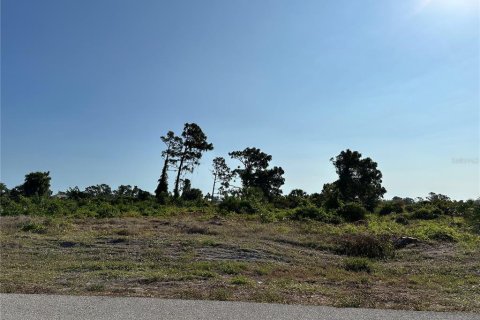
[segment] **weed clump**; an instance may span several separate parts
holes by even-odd
[[[184,228],[184,232],[188,234],[201,234],[206,235],[217,234],[208,228],[203,226],[197,225],[191,225],[193,226],[188,226]]]
[[[380,237],[372,235],[366,234],[350,234],[352,235],[347,235],[341,240],[339,245],[337,248],[337,253],[352,256],[372,258],[379,258],[381,259],[391,257],[393,256],[394,252],[393,246],[391,240],[384,236]]]
[[[341,222],[341,218],[340,217],[325,211],[325,209],[312,206],[308,206],[302,207],[296,209],[291,216],[291,219],[296,220],[313,220],[337,224]]]
[[[437,208],[433,209],[425,208],[427,207],[423,207],[411,213],[411,218],[415,219],[426,220],[431,220],[436,219],[440,216],[441,212],[441,210]]]
[[[405,215],[401,215],[395,218],[395,222],[402,225],[408,225],[409,223],[409,221]]]
[[[344,262],[344,269],[348,271],[359,272],[364,272],[371,273],[372,271],[372,264],[369,259],[360,257],[357,257],[353,258],[347,258]]]
[[[238,276],[233,277],[230,282],[235,285],[246,285],[251,283],[251,281],[250,279],[246,277],[241,275],[236,275]]]
[[[26,232],[41,233],[46,233],[47,231],[47,227],[44,225],[43,224],[30,221],[28,222],[27,222],[21,226],[21,230]]]

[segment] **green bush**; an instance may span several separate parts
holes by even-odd
[[[337,214],[347,221],[352,222],[362,220],[364,220],[367,213],[366,209],[360,204],[355,202],[351,202],[345,204],[339,208],[337,210]]]
[[[382,215],[386,215],[394,213],[402,213],[404,210],[403,204],[401,202],[397,201],[390,201],[388,202],[384,202],[380,208],[379,210],[379,214]]]
[[[365,272],[370,273],[372,270],[372,265],[369,259],[365,258],[358,257],[354,258],[347,258],[344,262],[344,269],[348,271],[361,272]]]
[[[385,236],[381,237],[368,234],[353,234],[347,235],[341,240],[337,250],[338,253],[343,254],[350,256],[356,256],[372,258],[385,258],[390,257],[394,254],[392,241]]]
[[[325,222],[330,223],[340,223],[341,221],[340,217],[336,215],[329,213],[325,209],[312,206],[307,206],[305,207],[301,207],[294,210],[292,216],[291,214],[291,219],[296,220],[313,220]]]
[[[90,217],[94,217],[96,216],[96,212],[88,208],[84,207],[79,207],[73,214],[74,216],[79,218]]]
[[[447,230],[436,230],[429,233],[428,234],[429,239],[441,242],[456,242],[455,236]]]
[[[395,218],[395,222],[403,225],[408,225],[409,223],[409,221],[405,215],[401,215]]]
[[[405,206],[405,211],[409,213],[410,213],[414,212],[417,208],[418,207],[414,204],[409,204]]]
[[[27,232],[40,233],[44,233],[47,231],[47,227],[44,225],[43,224],[31,221],[24,223],[21,228],[21,230]]]
[[[475,232],[480,233],[480,205],[476,205],[468,209],[467,210],[465,214],[466,221],[470,224],[472,228]]]
[[[13,200],[6,197],[2,197],[1,201],[0,210],[0,215],[3,216],[9,216],[26,214],[24,207],[19,203]]]
[[[116,207],[113,206],[109,203],[104,202],[99,205],[98,205],[96,209],[97,217],[102,218],[106,218],[118,216],[120,214],[120,210]]]
[[[411,218],[416,219],[427,220],[431,220],[435,219],[439,217],[439,213],[437,208],[437,210],[435,210],[425,207],[423,207],[418,209],[411,214]]]
[[[257,213],[258,209],[258,208],[255,207],[255,204],[248,200],[243,200],[236,197],[227,197],[223,199],[223,201],[219,204],[219,208],[221,211],[228,212],[233,212],[243,214],[252,214]]]
[[[188,201],[195,201],[203,199],[203,194],[201,190],[196,188],[192,188],[184,191],[181,196],[183,200]]]

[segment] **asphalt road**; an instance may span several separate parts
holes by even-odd
[[[285,319],[348,320],[373,320],[380,319],[395,320],[399,319],[406,320],[451,320],[480,319],[480,314],[423,312],[367,309],[342,309],[330,307],[326,307],[230,302],[183,300],[170,300],[147,298],[123,298],[79,296],[0,294],[0,320],[18,319],[25,320],[53,320],[58,319],[67,320],[72,319],[79,320],[90,319],[111,320],[130,319],[135,320],[158,319],[166,320],[175,319],[189,320],[198,319],[213,320],[218,319],[241,320],[265,320],[270,319],[281,320]]]

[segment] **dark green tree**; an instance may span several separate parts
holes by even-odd
[[[50,196],[51,194],[50,185],[51,177],[49,176],[50,172],[33,172],[26,175],[24,184],[21,187],[24,195],[28,197],[33,196]]]
[[[339,198],[344,202],[359,202],[368,210],[372,211],[379,200],[386,193],[386,189],[381,185],[382,181],[382,175],[381,171],[377,169],[377,163],[370,158],[366,158],[362,159],[360,152],[348,150],[342,151],[336,158],[330,158],[336,169],[339,179],[334,183],[339,193]]]
[[[233,171],[241,178],[243,189],[256,188],[260,188],[265,196],[271,199],[281,194],[282,192],[280,188],[284,183],[284,177],[283,179],[284,170],[280,167],[274,167],[269,169],[269,163],[272,159],[272,156],[267,154],[256,148],[247,148],[242,151],[235,151],[228,153],[232,158],[238,160],[243,164],[243,168],[239,167]]]
[[[219,182],[220,186],[218,189],[219,193],[224,196],[230,186],[230,183],[234,176],[234,174],[231,170],[227,165],[225,159],[222,157],[217,157],[213,159],[213,167],[211,171],[213,175],[213,185],[212,189],[211,200],[214,201],[215,192],[216,188],[216,183]]]
[[[338,188],[336,182],[332,182],[334,183],[328,183],[324,184],[321,195],[321,198],[323,206],[328,209],[336,209],[340,207],[341,206],[341,202]]]
[[[121,185],[112,193],[117,197],[133,197],[133,190],[131,185]]]
[[[78,186],[73,187],[75,188],[69,188],[66,192],[67,198],[75,200],[78,200],[88,198],[89,195],[84,192],[81,191]]]
[[[0,182],[0,197],[8,197],[10,191],[9,190],[6,185],[6,184]]]
[[[304,191],[301,189],[293,189],[286,197],[286,199],[290,208],[294,208],[299,206],[306,205],[308,202],[308,194]]]
[[[158,185],[155,191],[156,199],[163,199],[168,193],[168,172],[170,165],[174,165],[177,160],[175,156],[180,153],[182,146],[182,138],[175,135],[173,131],[169,131],[166,135],[161,137],[162,142],[166,145],[166,149],[162,152],[162,156],[164,159],[164,163]]]
[[[181,198],[184,200],[189,201],[193,201],[198,200],[203,198],[203,195],[201,190],[196,188],[192,188],[191,186],[191,182],[189,179],[185,179],[183,182]]]
[[[132,196],[137,199],[142,201],[145,200],[150,199],[151,195],[149,192],[141,189],[136,186],[135,185],[132,191]]]
[[[177,174],[175,182],[174,195],[175,199],[179,197],[180,178],[186,172],[192,173],[195,167],[199,165],[203,153],[210,150],[213,150],[213,145],[207,142],[207,137],[199,126],[194,123],[185,123],[181,138],[181,147],[179,150],[175,150],[172,155],[172,162],[176,164]]]
[[[88,195],[89,197],[98,198],[105,198],[103,199],[110,198],[112,195],[112,191],[110,186],[106,184],[98,184],[96,185],[90,186],[86,188],[85,189],[84,193]]]

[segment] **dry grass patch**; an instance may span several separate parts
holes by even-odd
[[[476,298],[480,293],[480,253],[478,236],[464,233],[452,224],[445,229],[456,238],[453,242],[436,235],[442,224],[429,231],[428,226],[436,221],[416,221],[405,226],[383,217],[363,225],[345,224],[333,225],[317,222],[299,222],[285,221],[261,224],[256,218],[239,216],[220,217],[198,214],[179,214],[166,218],[146,217],[142,218],[82,219],[50,219],[42,217],[0,217],[0,268],[0,292],[130,296],[291,303],[323,305],[451,311],[456,310],[480,312],[480,302]],[[419,237],[421,243],[395,251],[395,255],[388,255],[380,236],[388,231],[389,240],[402,235]]]

